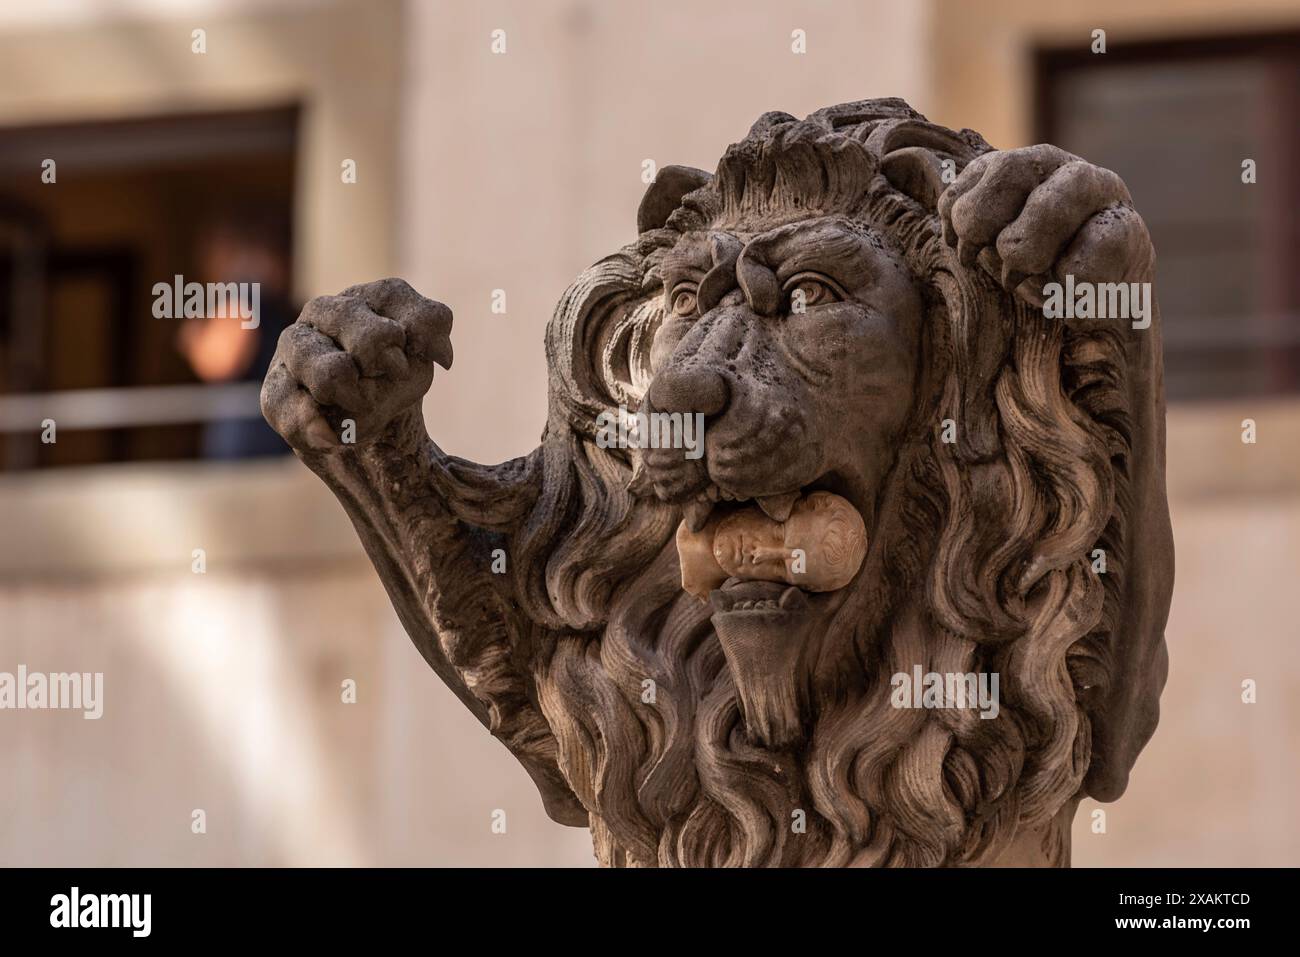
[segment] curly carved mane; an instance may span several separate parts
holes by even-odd
[[[975,133],[938,128],[896,99],[822,109],[805,120],[769,113],[725,155],[711,181],[686,195],[664,224],[586,270],[566,292],[547,330],[552,399],[541,449],[518,465],[521,490],[540,472],[540,494],[500,502],[503,529],[516,514],[527,516],[509,544],[517,594],[548,648],[529,665],[563,775],[590,816],[598,853],[607,864],[970,864],[990,863],[1023,831],[1043,831],[1064,855],[1066,835],[1048,826],[1081,792],[1112,800],[1122,789],[1132,757],[1110,746],[1105,721],[1136,721],[1149,737],[1163,672],[1163,640],[1120,630],[1132,563],[1131,518],[1148,481],[1134,475],[1134,407],[1158,387],[1147,360],[1117,329],[1073,328],[1015,300],[945,245],[934,203],[947,178],[990,147]],[[802,753],[769,751],[746,740],[732,681],[705,608],[682,591],[672,537],[681,516],[676,508],[628,491],[637,463],[630,452],[596,446],[597,416],[623,405],[636,409],[649,384],[651,343],[663,317],[657,264],[683,233],[784,211],[794,218],[835,212],[866,224],[899,251],[926,299],[920,398],[877,509],[880,519],[865,566],[832,624],[813,675],[828,692]],[[999,673],[1000,720],[983,722],[973,710],[899,710],[889,704],[889,677],[919,664],[926,671]],[[1118,666],[1137,657],[1144,665],[1137,690],[1111,687]],[[1164,469],[1160,451],[1144,450],[1142,469]],[[452,497],[473,497],[473,476],[466,475]],[[1105,574],[1094,571],[1096,549],[1104,553]]]

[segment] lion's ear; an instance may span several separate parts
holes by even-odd
[[[712,178],[711,174],[691,167],[670,165],[661,168],[647,190],[639,206],[637,216],[638,234],[663,227],[673,212],[680,206],[682,198],[687,194],[709,183]]]
[[[881,157],[881,172],[893,186],[931,211],[936,210],[939,196],[969,162],[982,153],[991,149],[978,134],[965,130],[959,133],[934,126],[921,118],[905,117],[884,122],[870,133],[867,145],[870,150]]]
[[[938,199],[946,185],[943,180],[942,158],[927,147],[915,146],[897,150],[887,155],[882,162],[880,170],[894,187],[912,198],[929,210],[936,210]]]

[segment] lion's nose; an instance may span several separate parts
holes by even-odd
[[[691,413],[700,413],[708,416],[717,415],[725,409],[729,398],[729,392],[726,381],[720,374],[708,369],[675,369],[669,368],[660,371],[651,383],[649,397],[652,406],[657,410],[668,412]]]

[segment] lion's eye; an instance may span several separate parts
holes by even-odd
[[[787,283],[790,312],[796,314],[804,312],[808,307],[841,301],[842,297],[837,289],[825,279],[811,276],[798,276]]]
[[[678,287],[672,298],[672,313],[679,317],[687,317],[695,314],[697,306],[697,298],[695,288],[685,287]]]

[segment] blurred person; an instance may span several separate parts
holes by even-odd
[[[211,383],[259,383],[266,374],[280,334],[295,318],[289,296],[288,231],[277,219],[254,211],[239,215],[227,215],[209,224],[196,243],[198,267],[202,283],[258,283],[257,325],[247,328],[242,316],[229,314],[223,303],[203,318],[185,318],[177,333],[176,346],[200,381]],[[287,453],[288,447],[257,413],[248,417],[215,419],[204,424],[200,455],[207,459],[236,459]]]

